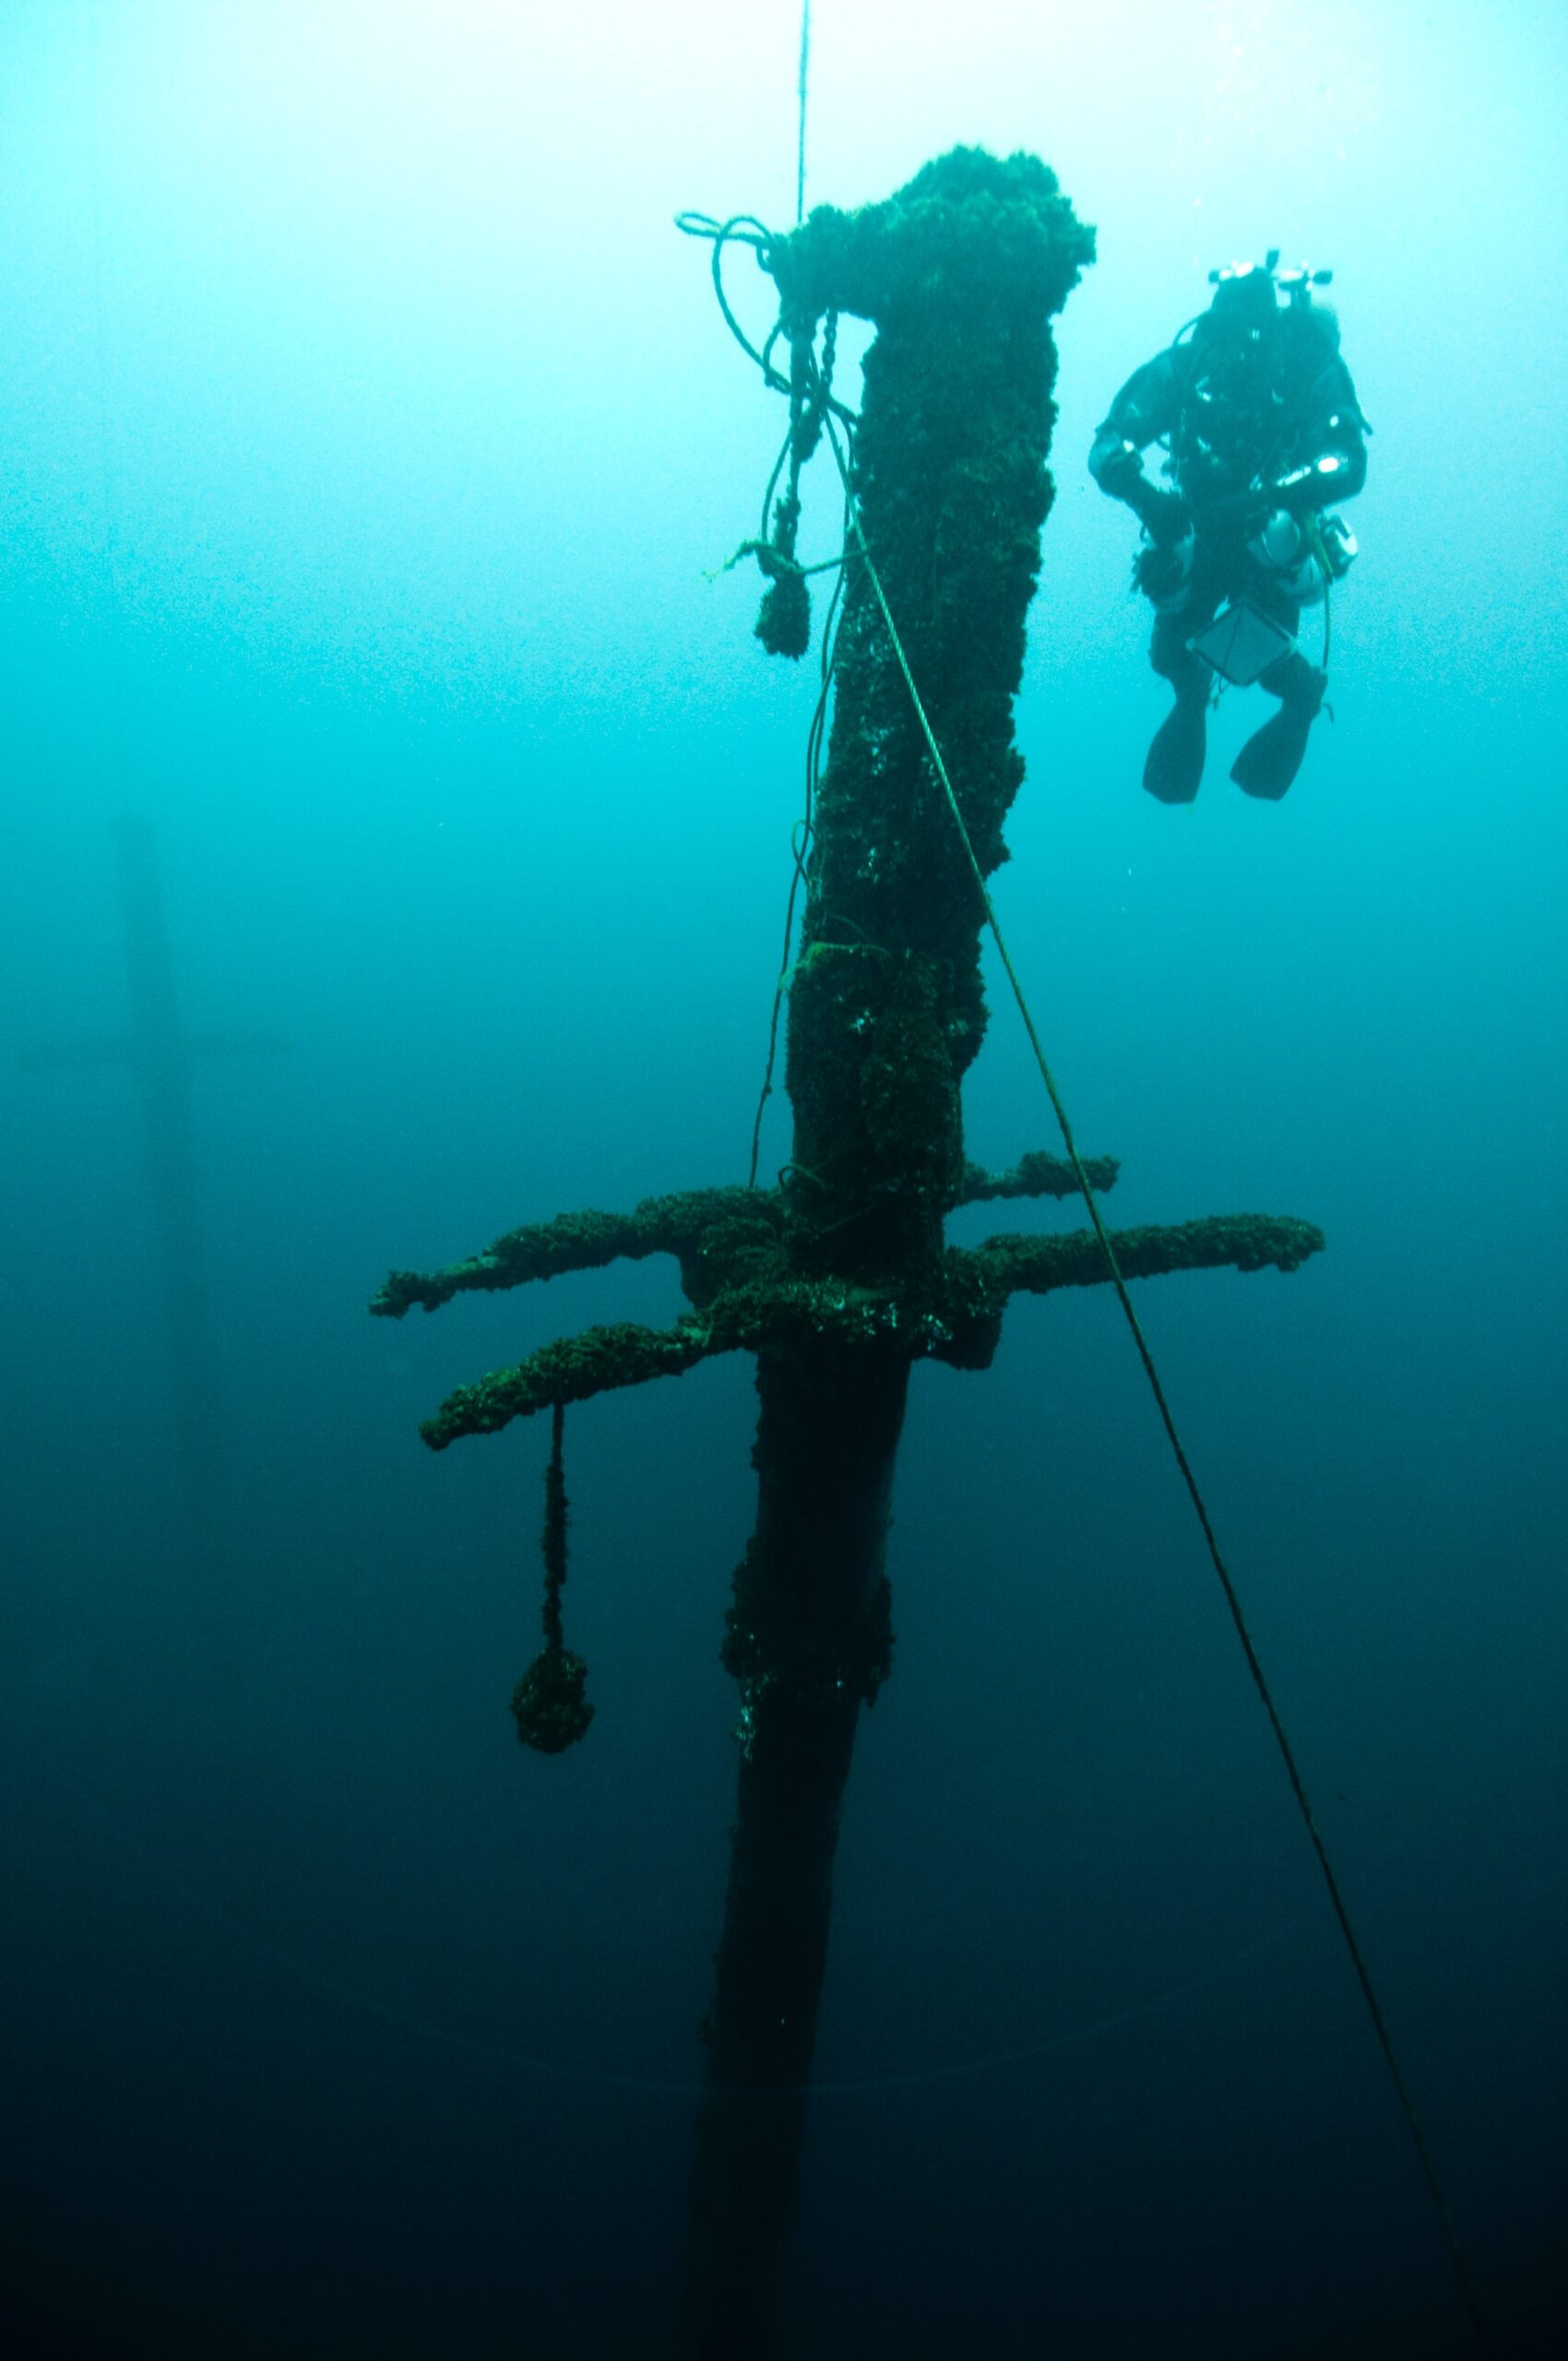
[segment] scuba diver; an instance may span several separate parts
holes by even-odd
[[[1355,537],[1325,504],[1355,494],[1366,478],[1365,421],[1342,358],[1336,315],[1313,295],[1333,274],[1279,269],[1277,250],[1261,267],[1245,262],[1211,273],[1212,304],[1123,386],[1096,435],[1087,464],[1101,490],[1133,508],[1145,531],[1133,578],[1155,608],[1150,664],[1173,688],[1176,704],[1154,738],[1144,767],[1145,789],[1170,804],[1194,799],[1206,759],[1206,713],[1217,679],[1245,686],[1255,681],[1280,701],[1278,710],[1242,745],[1230,775],[1247,794],[1274,801],[1283,796],[1298,773],[1328,681],[1294,641],[1301,607],[1322,600],[1356,555]],[[1146,477],[1142,454],[1154,443],[1164,447],[1167,489]]]

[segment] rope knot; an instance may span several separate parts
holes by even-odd
[[[588,1667],[583,1658],[562,1646],[546,1647],[535,1659],[517,1685],[510,1703],[521,1743],[540,1752],[558,1754],[584,1736],[596,1710],[584,1697]]]

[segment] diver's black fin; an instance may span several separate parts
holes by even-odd
[[[1324,702],[1328,677],[1298,649],[1294,650],[1259,675],[1259,685],[1281,700],[1280,709],[1241,746],[1229,775],[1244,792],[1260,799],[1277,801],[1283,797],[1295,778],[1304,755],[1312,722]]]
[[[1242,745],[1230,770],[1231,778],[1249,795],[1265,800],[1280,800],[1295,779],[1305,753],[1315,708],[1301,703],[1283,703],[1278,711]]]
[[[1151,742],[1142,776],[1144,788],[1159,800],[1170,804],[1191,802],[1195,797],[1202,778],[1206,745],[1206,697],[1182,696],[1178,700]]]

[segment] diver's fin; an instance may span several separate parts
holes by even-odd
[[[1260,685],[1281,700],[1280,710],[1242,745],[1230,772],[1231,778],[1248,794],[1265,800],[1280,800],[1293,782],[1304,755],[1312,722],[1323,703],[1327,686],[1326,673],[1310,662],[1298,648],[1259,675]]]
[[[1231,778],[1248,794],[1266,801],[1283,798],[1296,777],[1303,758],[1315,708],[1301,703],[1287,703],[1241,746],[1230,771]]]
[[[1190,802],[1197,794],[1205,763],[1206,741],[1206,695],[1180,697],[1154,737],[1146,758],[1143,787],[1160,801],[1172,804]]]

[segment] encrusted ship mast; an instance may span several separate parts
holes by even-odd
[[[671,1329],[593,1328],[454,1394],[422,1431],[434,1449],[537,1412],[564,1406],[739,1350],[754,1355],[759,1396],[757,1526],[736,1577],[723,1657],[741,1688],[738,1799],[697,2133],[682,2329],[683,2352],[703,2361],[750,2361],[771,2353],[826,1952],[835,1845],[858,1718],[889,1671],[892,1639],[885,1548],[897,1451],[911,1369],[921,1358],[987,1368],[1011,1297],[1102,1282],[1111,1273],[1096,1234],[996,1236],[969,1251],[944,1242],[946,1215],[976,1198],[1074,1193],[1073,1169],[1040,1152],[993,1176],[965,1159],[959,1088],[986,1028],[980,963],[983,906],[856,534],[849,537],[831,740],[814,818],[801,945],[790,985],[787,1077],[795,1122],[792,1157],[777,1190],[728,1187],[648,1201],[626,1216],[585,1212],[515,1231],[473,1260],[428,1275],[394,1273],[372,1307],[386,1314],[630,1256],[672,1254],[691,1309]],[[1056,358],[1050,325],[1092,254],[1092,239],[1041,162],[958,150],[927,167],[895,198],[849,214],[823,207],[792,234],[762,244],[800,384],[821,322],[848,312],[875,325],[849,469],[856,517],[984,874],[1004,860],[1003,822],[1023,777],[1012,719],[1051,484],[1047,469]],[[1316,1229],[1294,1218],[1235,1216],[1111,1233],[1126,1278],[1200,1268],[1292,1269],[1323,1243]],[[565,1525],[556,1449],[547,1519],[546,1644],[514,1701],[525,1739],[556,1751],[587,1727],[583,1665],[564,1644],[558,1608]],[[790,519],[766,568],[796,598]],[[1113,1161],[1087,1166],[1095,1189],[1113,1184]]]

